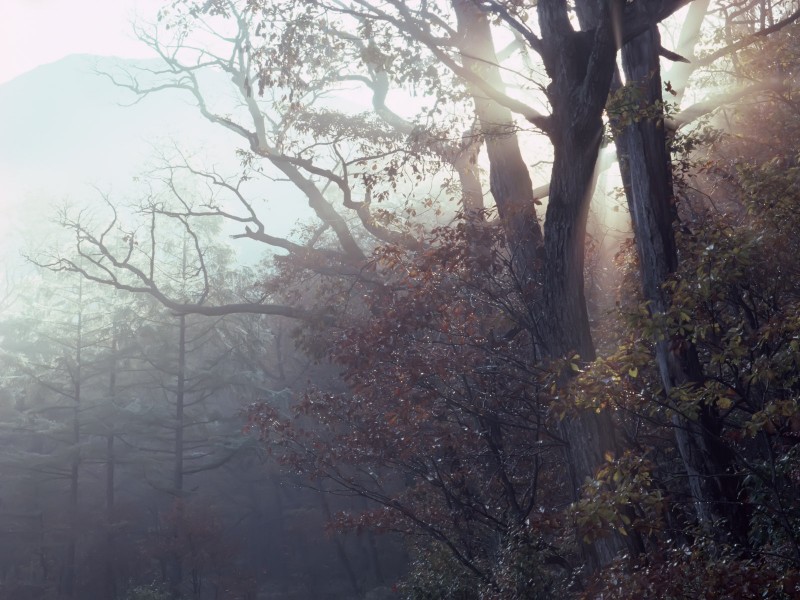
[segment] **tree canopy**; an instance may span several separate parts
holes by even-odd
[[[141,102],[165,89],[182,91],[204,118],[233,134],[237,169],[208,168],[175,148],[150,175],[151,194],[125,208],[108,197],[93,218],[67,211],[60,220],[75,244],[36,261],[54,271],[78,273],[85,281],[157,301],[179,324],[175,403],[172,494],[183,497],[186,447],[184,421],[187,325],[225,317],[204,331],[214,348],[237,347],[237,360],[205,358],[215,365],[250,365],[233,379],[265,390],[247,411],[247,431],[256,435],[281,467],[309,486],[367,502],[345,504],[334,528],[400,533],[408,547],[411,566],[397,589],[405,598],[662,598],[795,597],[800,591],[800,515],[797,499],[800,363],[797,275],[797,71],[797,11],[791,2],[670,0],[600,1],[172,0],[152,25],[138,24],[135,32],[160,55],[163,66],[105,74]],[[630,216],[630,231],[607,242],[599,215],[614,202],[596,183],[612,167],[619,173],[618,206]],[[267,257],[255,270],[239,271],[218,241],[222,234],[262,246]],[[308,208],[309,219],[291,233],[275,227],[270,211],[298,205]],[[172,597],[184,595],[183,561],[173,549],[161,558]],[[257,318],[268,318],[270,335],[290,327],[296,349],[265,349]],[[231,384],[197,376],[196,403]],[[286,376],[286,351],[310,369],[307,383]],[[168,526],[177,533],[188,516],[179,502]],[[79,452],[71,460],[73,488],[80,465]],[[233,454],[204,454],[214,466]],[[83,425],[75,424],[72,446],[78,448]],[[274,368],[273,385],[263,386],[263,375]],[[364,592],[348,565],[353,590]]]

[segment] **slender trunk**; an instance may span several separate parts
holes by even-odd
[[[362,592],[360,583],[339,535],[334,535],[332,538],[340,563],[344,569],[354,593],[356,597],[361,597]],[[320,483],[321,490],[318,495],[320,500],[321,506],[326,522],[333,522],[333,515],[328,500],[328,496],[322,483]]]
[[[462,135],[462,145],[458,154],[453,161],[453,165],[459,179],[459,183],[462,191],[462,210],[468,223],[483,221],[485,208],[478,163],[478,159],[481,143],[472,138],[480,137],[480,131],[473,127]]]
[[[469,251],[472,256],[482,256],[488,258],[491,250],[485,242],[482,232],[482,228],[486,222],[485,206],[478,162],[478,157],[482,143],[479,127],[474,126],[462,134],[462,143],[459,151],[451,161],[457,174],[462,193],[461,204],[466,226],[467,241],[469,245]]]
[[[540,0],[537,8],[541,29],[548,33],[542,55],[551,81],[548,91],[552,112],[549,135],[554,147],[554,158],[544,232],[544,314],[541,324],[542,344],[547,356],[555,359],[577,353],[584,362],[595,359],[584,289],[585,238],[589,207],[595,183],[595,170],[603,133],[602,116],[615,67],[616,50],[610,6],[580,3],[579,13],[585,32],[574,32],[565,4],[557,0]],[[593,477],[606,455],[618,453],[611,416],[605,411],[584,410],[563,422],[564,433],[568,443],[568,461],[574,498],[578,498],[584,479]],[[638,535],[622,536],[615,534],[583,548],[589,567],[595,569],[607,564],[623,550],[636,555],[644,549]]]
[[[66,560],[63,587],[64,596],[70,598],[74,596],[74,591],[76,572],[76,550],[78,530],[78,501],[79,479],[80,453],[78,445],[80,441],[80,435],[79,431],[80,425],[79,414],[80,398],[79,383],[75,384],[76,395],[73,419],[73,434],[72,438],[73,450],[73,456],[70,467],[70,492],[69,497],[70,529],[66,552]]]
[[[116,582],[116,577],[114,565],[114,530],[115,476],[115,454],[114,450],[115,438],[113,424],[111,430],[106,437],[106,558],[106,599],[113,600],[117,597]],[[116,395],[117,368],[116,355],[118,350],[116,331],[112,333],[111,352],[111,363],[109,375],[109,400],[113,405]]]
[[[673,229],[676,218],[669,153],[663,123],[654,119],[642,119],[617,133],[617,144],[636,241],[643,292],[653,315],[664,314],[670,302],[662,285],[678,266],[678,259]],[[745,542],[747,521],[738,502],[738,484],[733,474],[732,454],[718,437],[719,419],[712,407],[703,407],[698,420],[691,420],[676,414],[673,418],[677,445],[687,473],[689,486],[699,523],[708,527],[722,518],[727,525],[724,537],[740,543]],[[658,30],[654,27],[623,47],[622,62],[628,84],[641,86],[648,106],[662,101],[658,49],[661,45]],[[656,357],[664,389],[667,396],[675,386],[702,382],[703,374],[694,348],[686,339],[678,343],[666,339],[655,342]]]
[[[114,451],[115,434],[112,432],[107,435],[106,442],[106,553],[105,559],[106,563],[106,598],[113,600],[117,597],[116,583],[115,562],[114,523],[114,499],[115,458]]]
[[[664,79],[670,82],[672,88],[676,95],[673,100],[680,105],[683,98],[690,77],[697,67],[696,61],[693,60],[695,56],[695,49],[699,42],[703,23],[708,12],[711,0],[694,0],[689,6],[686,16],[682,25],[677,45],[675,51],[680,55],[687,58],[690,62],[674,62]]]
[[[184,426],[186,363],[186,317],[182,313],[179,317],[179,338],[177,384],[176,393],[174,455],[173,478],[173,488],[175,496],[177,514],[175,520],[173,535],[177,539],[179,535],[178,528],[182,527],[184,475]],[[177,551],[173,557],[170,572],[170,582],[171,594],[173,598],[180,598],[183,578],[182,558]]]
[[[527,166],[522,157],[516,132],[517,128],[510,111],[485,95],[474,86],[471,90],[479,120],[481,133],[484,137],[490,165],[490,188],[505,232],[515,274],[524,291],[532,286],[536,261],[536,252],[541,243],[541,232],[535,208],[533,188]],[[471,0],[452,0],[457,20],[462,62],[465,67],[478,74],[495,88],[502,90],[503,84],[494,47],[488,17]]]
[[[184,452],[184,421],[185,399],[186,359],[186,317],[182,313],[179,317],[179,348],[176,396],[176,417],[175,430],[173,486],[177,497],[181,498],[184,485],[184,468],[183,464]]]
[[[79,471],[81,459],[80,448],[80,422],[82,371],[82,303],[83,279],[79,278],[78,291],[78,306],[75,357],[75,368],[72,374],[73,384],[73,399],[71,448],[69,507],[69,529],[62,586],[62,593],[65,598],[74,598],[76,574],[76,551],[78,532],[78,513]]]

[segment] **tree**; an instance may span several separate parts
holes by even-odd
[[[63,557],[54,561],[58,566],[58,593],[64,597],[74,597],[78,592],[78,544],[86,539],[81,531],[83,519],[80,497],[85,485],[83,475],[90,457],[91,422],[105,398],[98,383],[100,372],[105,366],[109,349],[109,321],[95,309],[106,291],[95,289],[82,278],[58,282],[45,274],[35,295],[26,295],[27,307],[14,306],[14,314],[3,322],[3,359],[14,378],[27,383],[27,389],[17,389],[16,409],[5,424],[8,434],[15,436],[21,433],[19,454],[6,457],[6,469],[21,471],[43,489],[55,485],[56,491],[66,479],[66,506],[53,506],[45,502],[40,508],[40,559],[43,569],[41,576],[46,586],[50,575],[48,563],[55,559],[44,548],[54,543],[63,547]]]
[[[472,403],[454,404],[453,396],[494,402],[521,394],[528,414],[513,417],[544,426],[543,411],[563,416],[559,438],[548,421],[547,434],[569,453],[565,464],[554,458],[549,473],[568,471],[566,487],[577,506],[584,481],[599,488],[625,454],[615,438],[611,412],[585,393],[583,404],[562,405],[576,385],[574,376],[597,358],[584,294],[586,221],[604,129],[603,115],[616,70],[616,53],[623,47],[623,67],[630,84],[614,94],[640,93],[633,112],[610,115],[623,123],[617,134],[637,240],[643,288],[655,326],[651,326],[664,389],[669,395],[679,449],[701,525],[725,517],[731,540],[745,540],[738,500],[742,489],[729,448],[720,441],[720,406],[703,401],[685,413],[683,403],[709,381],[698,363],[696,342],[670,320],[674,299],[665,287],[680,267],[673,230],[672,177],[666,143],[658,55],[681,58],[660,45],[657,24],[688,2],[576,3],[577,30],[566,2],[544,0],[535,6],[538,24],[528,24],[527,7],[516,3],[456,1],[452,5],[356,0],[350,2],[174,3],[162,16],[176,36],[174,44],[155,33],[141,33],[165,60],[165,69],[117,80],[142,96],[170,87],[189,92],[204,116],[241,137],[244,174],[231,179],[181,163],[170,165],[166,181],[178,203],[151,205],[146,235],[155,241],[157,220],[177,219],[193,240],[200,274],[207,274],[195,224],[201,219],[226,219],[242,226],[237,236],[259,241],[283,252],[270,276],[282,293],[209,306],[210,279],[203,280],[198,302],[170,293],[156,277],[156,242],[143,251],[114,218],[101,236],[77,226],[77,252],[84,264],[63,256],[57,264],[123,290],[150,294],[175,311],[211,315],[250,312],[298,318],[312,324],[308,347],[344,366],[350,390],[341,394],[309,396],[305,409],[331,427],[329,432],[305,431],[335,445],[333,456],[297,441],[282,416],[267,408],[254,418],[261,429],[286,435],[284,442],[303,451],[289,457],[298,465],[332,477],[346,490],[381,502],[404,520],[406,531],[422,531],[450,550],[456,561],[493,594],[512,589],[495,561],[495,534],[517,544],[513,533],[537,505],[518,484],[537,459],[531,448],[506,464],[510,425],[495,411],[488,418]],[[379,483],[354,477],[362,461],[389,469],[368,435],[378,430],[392,440],[384,399],[442,404],[443,424],[398,467],[413,483],[384,492]],[[448,164],[458,172],[471,245],[463,257],[463,238],[442,233],[391,202],[401,182],[420,183]],[[319,226],[300,240],[271,234],[244,187],[261,175],[286,178],[310,205]],[[547,76],[538,81],[550,110],[509,94],[495,65],[498,54],[492,43],[492,22],[514,32],[537,57]],[[533,186],[517,142],[520,125],[514,113],[548,136],[554,150],[544,230],[538,229]],[[477,144],[436,141],[448,125],[479,134],[485,139],[499,230],[481,224],[474,160]],[[596,570],[624,549],[635,556],[650,542],[618,525],[632,518],[625,510],[615,515],[618,534],[588,541],[585,560]],[[486,498],[450,478],[470,451],[484,459],[469,474],[476,482],[506,470],[507,487],[500,486],[500,517],[484,507]],[[472,298],[473,285],[482,291],[477,323],[464,322],[459,336],[473,340],[478,352],[465,357],[445,322],[430,314],[430,305],[453,311]],[[414,126],[387,108],[388,88],[409,83],[435,92]],[[319,98],[341,90],[343,81],[358,81],[369,88],[375,114],[349,114],[332,109]],[[174,170],[186,170],[232,198],[230,206],[213,197],[198,204],[185,201],[174,185]],[[230,78],[242,107],[213,106],[198,73],[213,67]],[[213,53],[189,42],[205,20],[230,29],[228,53]],[[435,353],[439,342],[456,348],[429,378],[415,376],[425,365],[390,348],[400,338],[406,351]],[[499,337],[508,364],[535,364],[502,374],[502,386],[481,372]],[[319,397],[344,411],[353,399],[367,399],[347,413],[355,432],[340,431]],[[452,425],[467,422],[478,437],[454,449]],[[405,413],[401,430],[409,436],[434,409]],[[458,511],[483,515],[485,528],[472,536]],[[456,505],[458,516],[444,528],[427,513]],[[447,459],[450,473],[428,479],[428,464]],[[360,357],[371,335],[385,340],[374,356]],[[440,117],[440,104],[464,110],[470,116]],[[325,40],[333,51],[321,54],[302,40]],[[430,262],[431,256],[454,269],[451,279]],[[399,307],[404,310],[401,331],[390,329]],[[426,501],[397,497],[419,489]],[[312,300],[307,280],[313,276],[317,299]],[[441,449],[433,443],[439,434],[449,442]],[[480,279],[487,278],[497,287],[481,288]],[[113,237],[123,239],[121,252],[114,247]],[[456,384],[444,372],[463,376]]]
[[[617,130],[617,146],[623,168],[623,177],[636,238],[644,295],[655,318],[665,313],[671,301],[664,285],[678,266],[678,252],[673,230],[677,216],[668,143],[658,55],[661,44],[657,29],[653,29],[628,42],[622,50],[622,60],[627,86],[640,96],[634,102],[633,112],[623,116],[626,124]],[[719,416],[712,407],[706,407],[694,418],[686,418],[677,412],[674,419],[677,443],[686,467],[698,521],[708,527],[713,523],[724,523],[730,539],[746,545],[747,534],[743,528],[748,519],[738,500],[742,485],[732,477],[732,454],[718,438]],[[678,343],[660,333],[656,342],[656,355],[665,392],[669,396],[676,387],[703,384],[703,369],[689,340]],[[689,51],[688,40],[696,39],[702,14],[708,10],[708,3],[698,3],[688,17],[681,38]],[[680,90],[684,90],[689,71],[686,67],[675,68],[679,79],[674,85]],[[791,23],[799,15],[794,14],[772,26],[773,32]],[[711,55],[712,60],[732,51],[729,46]],[[691,106],[686,112],[696,119],[703,111]],[[679,122],[686,125],[691,119],[679,116]],[[641,11],[653,10],[645,3],[641,3]],[[677,94],[670,82],[668,89]]]
[[[794,295],[782,266],[773,271],[770,266],[783,264],[782,251],[792,251],[794,225],[780,206],[794,196],[794,186],[774,169],[776,162],[782,162],[781,172],[791,179],[794,163],[776,157],[795,154],[782,143],[756,144],[748,133],[756,122],[761,129],[780,123],[782,128],[794,128],[795,118],[791,109],[780,117],[771,111],[790,107],[795,85],[765,93],[758,104],[744,103],[729,107],[729,125],[736,135],[713,134],[699,161],[711,170],[694,172],[690,185],[678,186],[682,224],[677,240],[682,260],[663,286],[672,300],[663,316],[636,320],[638,341],[624,351],[618,374],[633,370],[639,379],[635,387],[661,385],[661,376],[646,364],[659,351],[641,338],[662,332],[695,351],[701,380],[676,388],[668,400],[652,395],[659,408],[642,404],[638,393],[628,393],[625,404],[633,413],[643,411],[666,429],[674,414],[704,428],[727,461],[725,471],[709,469],[708,473],[737,489],[726,510],[739,512],[741,521],[694,529],[683,544],[706,573],[674,569],[669,558],[647,575],[641,566],[633,566],[629,597],[648,597],[647,587],[659,590],[659,596],[687,597],[709,589],[720,598],[735,592],[750,598],[756,586],[776,597],[791,597],[797,593],[793,503],[784,500],[772,505],[765,497],[777,498],[786,482],[782,466],[793,463],[792,419],[795,411],[782,401],[793,395],[796,384],[792,366],[783,361],[791,354],[792,322],[783,311],[791,313]],[[784,44],[796,26],[788,26],[787,32],[738,55],[753,81],[771,70],[763,63],[793,54]],[[766,50],[773,42],[784,50],[772,53]],[[768,393],[764,387],[765,377],[770,380]],[[720,510],[712,504],[700,509]],[[763,545],[768,535],[775,543]],[[646,351],[637,361],[634,353]]]
[[[447,241],[412,259],[397,250],[380,252],[370,270],[385,273],[385,288],[371,296],[364,314],[354,315],[343,328],[323,335],[317,330],[307,344],[332,348],[332,357],[342,368],[347,387],[337,392],[312,389],[292,412],[264,404],[252,413],[252,427],[259,429],[287,466],[309,475],[331,479],[330,492],[366,497],[380,506],[357,519],[355,523],[427,538],[438,550],[454,557],[454,571],[467,589],[503,598],[512,593],[525,597],[543,590],[555,591],[569,580],[571,547],[554,542],[545,523],[559,521],[557,505],[571,495],[558,473],[563,467],[562,442],[556,416],[548,417],[548,395],[536,392],[548,374],[531,366],[524,358],[529,351],[524,336],[504,338],[480,329],[489,321],[501,328],[513,327],[519,314],[502,254],[495,252],[490,260],[477,260],[470,252],[472,238],[464,225],[458,232],[440,231]],[[541,577],[527,581],[514,575],[522,560],[539,569]],[[491,247],[500,237],[496,229],[480,242]],[[544,527],[530,526],[533,519]]]
[[[471,87],[490,153],[492,186],[531,322],[533,357],[560,358],[575,353],[590,361],[594,356],[583,290],[583,242],[594,168],[602,136],[602,113],[613,72],[617,41],[610,7],[595,13],[588,4],[583,14],[586,30],[577,33],[569,22],[566,4],[546,3],[538,7],[541,34],[537,35],[500,4],[482,6],[516,29],[539,55],[552,81],[548,91],[552,114],[546,116],[494,88],[500,81],[496,72],[487,78],[474,71],[476,60],[462,52],[462,64],[452,60],[442,50],[439,39],[428,34],[427,8],[391,2],[383,6],[360,1],[348,6],[293,2],[240,9],[232,2],[207,5],[207,12],[229,16],[236,23],[232,59],[212,58],[212,62],[233,77],[252,127],[241,126],[241,121],[210,110],[195,72],[208,55],[206,50],[184,62],[154,35],[142,34],[161,54],[167,67],[150,86],[132,78],[127,86],[143,95],[167,86],[191,92],[204,116],[246,139],[250,156],[265,159],[301,190],[324,227],[332,229],[339,248],[332,258],[345,266],[361,264],[366,256],[344,220],[320,192],[314,177],[339,188],[344,209],[355,211],[363,228],[378,241],[395,243],[412,250],[421,247],[409,234],[378,225],[369,205],[376,181],[363,172],[349,172],[370,160],[369,154],[347,161],[338,149],[336,132],[330,142],[335,150],[334,169],[327,166],[331,159],[317,149],[320,135],[330,136],[321,117],[308,107],[317,93],[343,77],[341,67],[329,58],[312,58],[305,47],[295,45],[277,69],[258,60],[271,49],[252,35],[273,30],[270,40],[285,44],[301,31],[312,28],[338,49],[351,39],[341,33],[344,28],[324,18],[321,29],[311,16],[324,9],[339,13],[366,27],[371,23],[392,24],[416,48],[423,48]],[[548,215],[543,237],[538,233],[529,178],[516,148],[508,107],[520,113],[546,133],[554,144],[555,160],[549,191]],[[573,488],[576,494],[581,482],[614,446],[608,416],[586,412],[568,420]],[[182,209],[184,217],[232,217],[248,225],[243,234],[281,247],[299,256],[310,252],[284,240],[266,235],[248,200],[237,198],[250,215],[240,218],[211,204],[209,210]],[[452,42],[469,31],[480,31],[488,59],[492,55],[487,16],[470,3],[455,3],[460,31],[441,27]],[[645,16],[626,8],[619,35],[631,37],[680,7],[677,1]],[[129,262],[116,260],[116,265],[137,279],[137,285],[106,278],[111,284],[156,294],[174,308],[182,306],[164,296],[150,276],[131,270]],[[185,34],[190,31],[191,18],[200,14],[189,10],[171,21]],[[249,306],[245,309],[297,316],[303,315],[284,306]],[[107,260],[103,240],[82,234],[81,244],[94,245],[102,257],[93,267]],[[354,203],[352,181],[360,174],[367,200]],[[380,74],[379,56],[373,53],[364,55],[374,81]],[[293,16],[285,27],[270,20],[277,11]],[[317,135],[307,151],[300,145],[306,132]],[[375,141],[367,128],[350,141]],[[269,104],[259,103],[253,90],[270,97]],[[596,561],[608,561],[614,550],[606,549]],[[194,306],[190,308],[207,314],[216,309]],[[224,311],[245,310],[242,305],[219,308]],[[367,34],[369,51],[379,50]],[[519,193],[508,182],[523,182]],[[287,104],[285,92],[298,97]],[[495,125],[507,131],[493,132]],[[286,141],[295,136],[294,146]]]

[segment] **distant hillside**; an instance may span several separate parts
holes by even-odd
[[[30,233],[32,224],[40,225],[54,215],[52,205],[83,201],[98,194],[94,186],[120,200],[137,194],[134,179],[152,162],[155,148],[171,146],[174,142],[189,153],[198,152],[204,163],[235,169],[238,163],[234,150],[242,143],[235,135],[209,123],[200,116],[189,94],[164,90],[132,105],[133,95],[128,91],[117,87],[100,72],[158,66],[158,62],[78,55],[74,55],[54,63],[42,66],[0,86],[0,204],[4,218],[0,219],[0,253],[7,263],[21,242],[40,235]],[[284,215],[287,224],[295,219]]]
[[[77,183],[118,184],[128,180],[152,153],[152,144],[177,139],[190,146],[219,137],[221,132],[203,120],[197,113],[186,94],[162,91],[130,107],[133,96],[97,72],[123,68],[156,66],[157,62],[137,61],[82,55],[76,55],[36,69],[0,86],[0,166],[14,171],[24,187],[54,184],[55,189],[65,190],[63,185]],[[48,173],[43,180],[35,181],[37,174]]]

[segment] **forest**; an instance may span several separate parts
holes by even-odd
[[[134,32],[160,59],[98,72],[136,104],[170,93],[221,133],[228,164],[210,164],[176,142],[158,150],[134,195],[95,188],[82,203],[52,206],[41,245],[26,254],[29,273],[19,286],[7,280],[0,303],[0,600],[285,600],[800,599],[800,5],[791,0],[166,0],[158,13],[133,24]]]

